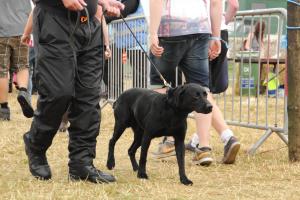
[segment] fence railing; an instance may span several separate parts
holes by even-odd
[[[224,115],[226,122],[230,125],[265,130],[265,134],[250,148],[249,153],[253,154],[260,145],[274,132],[287,144],[287,97],[284,91],[284,87],[287,86],[286,75],[286,50],[284,37],[287,14],[285,9],[277,8],[279,9],[269,9],[242,11],[238,12],[233,23],[229,24],[229,43],[228,62],[229,86],[225,93],[215,95],[215,98]],[[108,70],[106,74],[108,80],[106,90],[108,94],[108,102],[114,102],[120,94],[127,89],[134,87],[147,87],[148,83],[149,63],[146,58],[145,54],[138,45],[125,25],[121,20],[112,22],[109,28],[111,41],[112,57],[108,62]],[[144,49],[148,50],[147,31],[147,25],[144,16],[126,19],[129,25],[136,35]],[[245,48],[244,44],[248,38],[248,48]]]

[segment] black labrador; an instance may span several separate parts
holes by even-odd
[[[185,173],[184,158],[185,149],[184,142],[187,126],[187,115],[193,111],[206,114],[212,112],[212,106],[207,99],[207,93],[204,88],[196,84],[184,84],[173,89],[169,89],[166,94],[162,94],[146,89],[134,88],[123,92],[113,105],[115,120],[114,132],[109,144],[109,148],[107,164],[107,168],[111,169],[115,167],[114,147],[116,143],[126,128],[131,127],[134,133],[134,140],[128,151],[128,152],[132,165],[134,171],[138,170],[137,177],[140,178],[147,179],[146,168],[147,152],[152,139],[156,137],[167,136],[173,136],[175,140],[175,147],[181,183],[188,185],[192,184],[192,181],[188,179]],[[140,159],[138,164],[135,158],[136,151],[141,145],[141,152]]]

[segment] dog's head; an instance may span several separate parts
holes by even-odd
[[[168,102],[173,106],[180,110],[185,110],[183,111],[190,112],[195,111],[198,113],[202,113],[207,114],[211,112],[212,110],[212,106],[208,100],[207,99],[207,92],[204,88],[197,84],[189,83],[191,84],[186,84],[178,87],[169,89],[167,93],[168,93]]]

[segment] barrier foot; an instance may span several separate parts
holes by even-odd
[[[253,156],[258,148],[266,141],[269,136],[273,133],[271,129],[268,129],[265,134],[261,136],[259,140],[254,144],[251,147],[248,151],[247,153],[252,156]]]
[[[279,132],[276,132],[276,133],[285,144],[288,145],[288,139],[287,135],[284,134]]]

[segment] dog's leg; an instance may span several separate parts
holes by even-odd
[[[134,132],[134,140],[132,144],[128,150],[128,154],[130,158],[134,172],[138,170],[138,164],[135,157],[137,149],[141,146],[142,139],[143,133],[143,129],[142,129],[138,127],[133,127],[135,128],[132,128]]]
[[[119,123],[121,122],[116,121],[115,123],[114,132],[112,138],[110,140],[109,145],[109,149],[107,163],[106,165],[109,170],[110,168],[110,170],[115,167],[115,163],[114,150],[115,145],[117,141],[120,137],[126,128],[126,125]]]
[[[152,137],[146,135],[146,133],[145,132],[142,140],[141,151],[141,153],[139,163],[139,167],[137,177],[143,179],[148,179],[148,177],[146,173],[146,165],[148,149],[150,145]]]
[[[175,137],[175,148],[176,154],[179,170],[180,182],[184,184],[185,185],[192,185],[193,183],[192,181],[188,179],[185,173],[185,154],[184,137]]]

